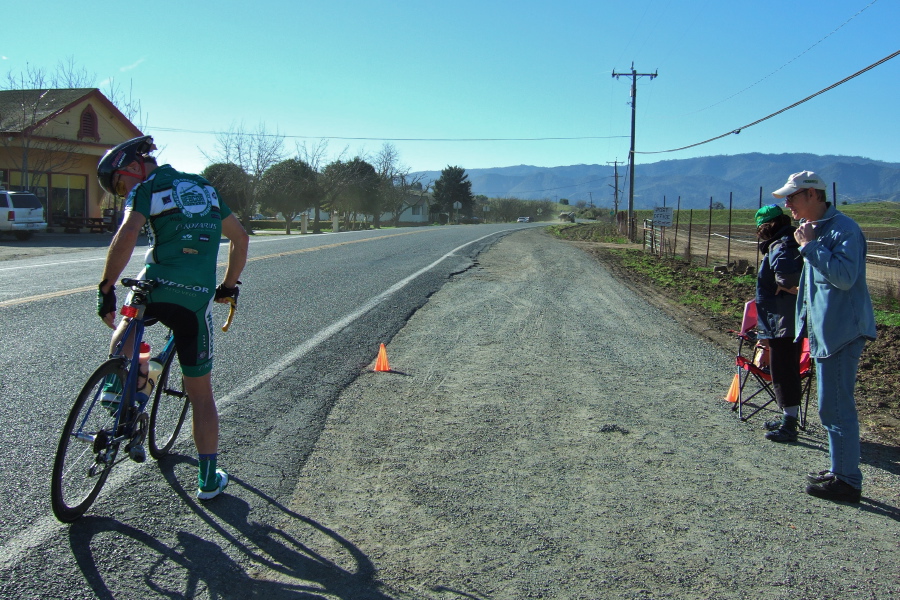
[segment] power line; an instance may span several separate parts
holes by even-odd
[[[805,50],[781,66],[752,84],[726,98],[708,106],[688,114],[695,114],[707,110],[725,102],[739,95],[757,85],[785,68],[841,29],[879,0],[872,0],[868,5],[861,9],[830,33],[820,39]]]
[[[568,141],[625,138],[630,137],[626,135],[614,136],[591,136],[557,137],[513,138],[392,138],[370,137],[322,136],[274,134],[265,133],[261,134],[253,133],[252,135],[261,135],[265,137],[277,137],[295,139],[316,139],[350,141],[376,141],[399,142],[487,142],[510,141]],[[233,132],[201,130],[194,130],[178,128],[158,127],[151,128],[160,131],[209,135],[228,135]]]
[[[636,154],[655,154],[675,152],[699,146],[728,136],[734,134],[738,134],[743,130],[763,122],[780,114],[796,107],[826,92],[831,90],[856,77],[900,55],[900,49],[892,54],[847,77],[844,79],[821,90],[793,104],[755,121],[724,134],[709,139],[704,141],[674,149],[655,151],[632,151]]]

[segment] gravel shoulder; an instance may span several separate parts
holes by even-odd
[[[864,502],[857,506],[822,501],[802,494],[804,473],[827,467],[826,437],[814,424],[796,445],[775,445],[763,439],[760,420],[741,423],[722,399],[733,374],[733,358],[697,325],[700,335],[680,323],[681,318],[647,301],[574,245],[551,238],[542,229],[529,229],[504,237],[470,269],[446,284],[387,346],[392,373],[365,372],[338,398],[302,471],[289,511],[297,516],[270,525],[320,563],[333,565],[336,577],[314,582],[281,569],[259,566],[252,575],[325,598],[343,598],[342,575],[358,574],[372,581],[370,598],[891,598],[900,596],[900,470],[894,449],[864,447]]]

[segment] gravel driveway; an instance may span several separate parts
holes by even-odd
[[[392,373],[365,372],[338,399],[298,483],[290,511],[303,517],[270,524],[295,545],[344,572],[370,571],[373,598],[746,598],[751,599],[900,598],[900,468],[895,450],[878,460],[864,458],[865,500],[858,506],[821,501],[803,494],[804,473],[828,467],[824,435],[815,426],[794,445],[776,445],[763,439],[760,420],[741,424],[722,399],[733,373],[733,356],[687,330],[668,314],[648,304],[577,248],[534,228],[508,236],[483,255],[479,263],[444,286],[387,346]],[[323,598],[343,597],[337,588],[263,568],[253,576],[292,585]]]

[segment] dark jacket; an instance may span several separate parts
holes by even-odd
[[[792,235],[796,228],[791,225],[786,225],[771,239],[760,242],[760,249],[764,255],[759,270],[757,281],[756,300],[758,319],[759,337],[764,339],[794,337],[795,333],[795,316],[797,295],[782,291],[777,291],[779,286],[786,288],[792,288],[799,285],[803,262],[799,249],[799,245]]]

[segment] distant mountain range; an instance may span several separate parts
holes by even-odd
[[[731,192],[734,208],[754,208],[759,205],[760,187],[763,193],[763,204],[770,201],[772,191],[782,186],[790,174],[802,170],[813,170],[829,183],[828,198],[833,201],[831,182],[836,182],[839,204],[875,201],[900,201],[900,163],[889,163],[860,157],[805,154],[771,154],[751,153],[745,154],[662,161],[635,166],[635,209],[644,209],[662,205],[665,196],[666,205],[675,207],[680,195],[682,209],[709,207],[711,198],[727,207]],[[572,205],[584,201],[595,206],[612,207],[615,169],[612,165],[580,165],[553,167],[521,166],[466,170],[474,193],[492,197],[508,197],[558,200],[566,197]],[[627,209],[629,188],[627,165],[619,165],[619,209]],[[425,171],[425,181],[440,178],[440,171]]]

